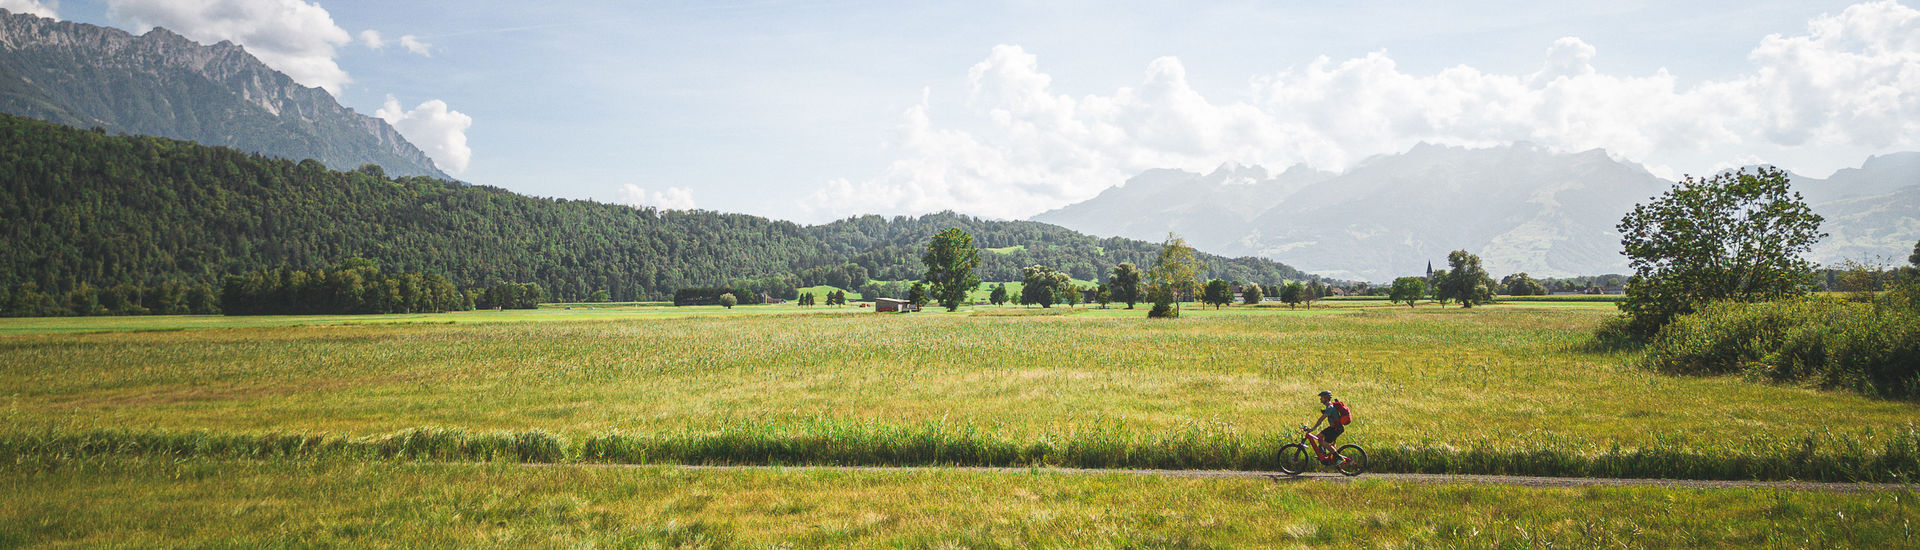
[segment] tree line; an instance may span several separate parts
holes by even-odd
[[[228,315],[418,313],[432,313],[474,309],[474,297],[458,290],[451,281],[437,274],[405,273],[384,273],[370,260],[354,259],[336,267],[307,270],[287,268],[254,271],[225,278],[220,296],[221,310]]]
[[[0,248],[0,290],[29,297],[22,305],[34,309],[114,288],[217,287],[230,275],[277,269],[313,270],[361,256],[395,272],[438,273],[463,290],[512,283],[537,283],[551,300],[633,300],[667,298],[680,288],[725,285],[792,300],[800,287],[824,284],[856,289],[870,280],[918,280],[923,246],[937,231],[956,226],[973,235],[981,252],[976,277],[1015,281],[1026,265],[1052,265],[1078,278],[1096,278],[1102,265],[1151,260],[1160,245],[1142,241],[1096,238],[1044,223],[986,220],[949,213],[912,217],[859,216],[812,227],[746,215],[636,208],[600,202],[523,196],[501,189],[419,177],[390,178],[375,166],[339,171],[310,160],[296,162],[164,138],[108,135],[0,114],[0,233],[11,246]],[[1307,275],[1270,259],[1202,256],[1213,276],[1241,280],[1305,279]]]

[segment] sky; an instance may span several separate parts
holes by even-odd
[[[1920,149],[1920,11],[1897,2],[1747,1],[1650,2],[992,2],[463,2],[243,0],[0,0],[0,8],[142,32],[158,24],[202,43],[232,40],[302,84],[325,88],[351,109],[385,119],[458,179],[529,194],[671,208],[741,212],[813,224],[856,214],[904,215],[946,210],[1013,220],[1086,199],[1149,168],[1209,171],[1223,162],[1343,170],[1371,156],[1402,152],[1421,142],[1482,147],[1524,141],[1571,153],[1598,148],[1669,178],[1764,162],[1817,178],[1888,152]]]

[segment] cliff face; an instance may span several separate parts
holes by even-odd
[[[0,111],[80,127],[102,127],[109,131],[183,139],[293,159],[314,159],[339,170],[370,163],[381,165],[389,175],[425,175],[449,180],[426,155],[385,122],[341,106],[324,89],[304,87],[228,41],[204,46],[160,27],[138,36],[114,29],[0,11]]]

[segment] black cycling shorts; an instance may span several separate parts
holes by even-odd
[[[1344,433],[1345,426],[1341,425],[1332,425],[1323,429],[1319,434],[1322,441],[1327,444],[1331,444],[1335,442],[1340,435]]]

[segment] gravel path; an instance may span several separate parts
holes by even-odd
[[[940,472],[1063,475],[1130,475],[1209,479],[1268,479],[1278,483],[1345,483],[1375,480],[1395,482],[1445,484],[1491,484],[1545,487],[1660,487],[1706,489],[1759,489],[1842,492],[1909,491],[1920,489],[1920,485],[1895,483],[1859,483],[1792,481],[1745,481],[1522,476],[1383,473],[1349,477],[1331,473],[1311,473],[1301,476],[1287,476],[1274,472],[1251,471],[986,467],[807,466],[667,465],[663,467],[693,470],[755,470],[907,473]],[[654,466],[593,464],[584,466],[621,468]],[[565,467],[581,465],[555,464],[547,467]]]

